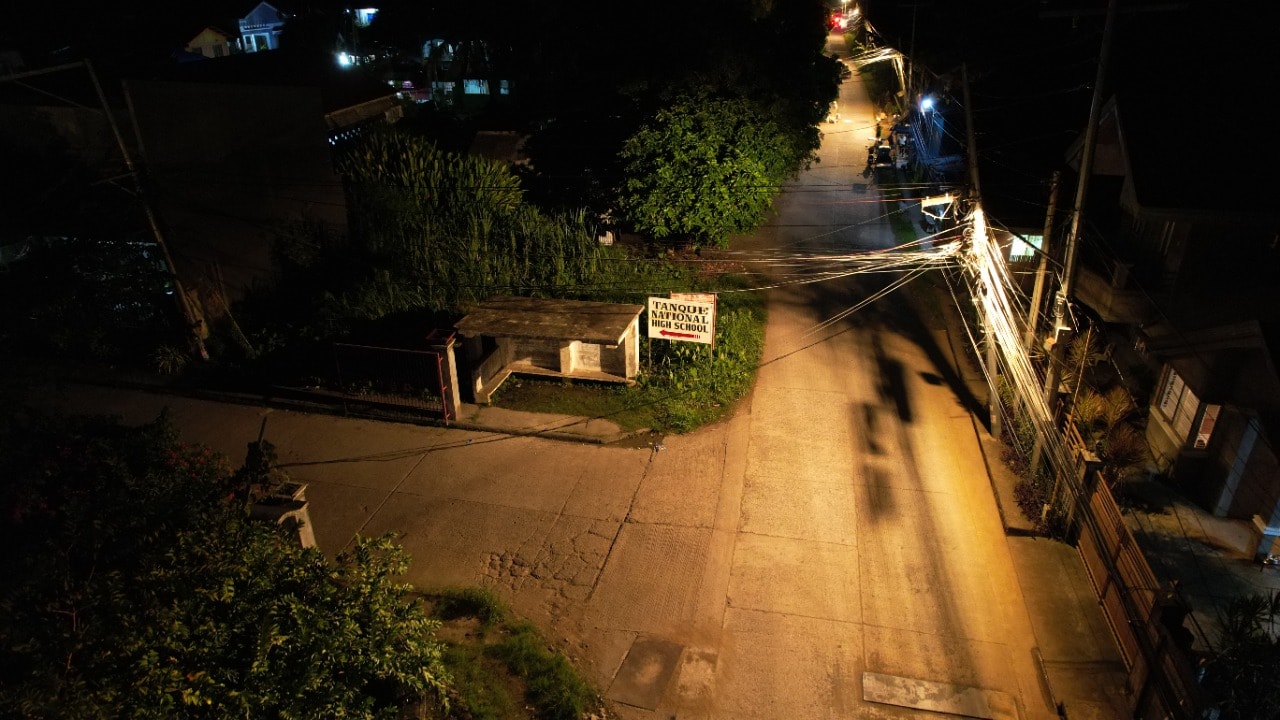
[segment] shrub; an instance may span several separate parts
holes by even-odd
[[[530,696],[539,709],[539,716],[551,720],[577,720],[600,705],[599,697],[586,681],[582,679],[564,657],[549,650],[536,629],[530,623],[522,623],[513,627],[507,637],[491,649],[492,654],[506,663],[511,670],[527,680]]]
[[[171,345],[162,345],[153,352],[153,359],[157,372],[163,375],[176,375],[182,372],[188,364],[188,355],[181,350]]]
[[[487,589],[474,587],[443,590],[436,599],[434,610],[435,616],[443,620],[449,620],[464,617],[476,617],[484,627],[490,627],[504,620],[507,614],[506,609],[496,595]]]

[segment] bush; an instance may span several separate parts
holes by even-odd
[[[475,587],[444,590],[434,595],[434,617],[443,620],[475,618],[481,623],[479,632],[467,632],[465,640],[450,645],[443,658],[454,680],[454,696],[460,715],[476,719],[521,717],[514,707],[527,701],[533,705],[536,717],[551,720],[576,720],[602,707],[602,700],[594,689],[563,656],[550,648],[535,627],[526,621],[509,623],[507,609],[490,590]]]
[[[492,654],[505,662],[510,669],[526,679],[531,697],[539,709],[539,716],[553,720],[578,720],[586,713],[600,706],[599,696],[577,673],[563,656],[548,649],[537,630],[531,624],[522,623],[512,628],[508,637],[492,648]]]
[[[476,617],[484,627],[490,627],[506,619],[506,609],[496,595],[484,588],[470,587],[442,591],[435,600],[434,615],[443,620],[450,620],[465,617]]]
[[[395,718],[409,707],[444,709],[448,675],[441,663],[442,648],[421,602],[398,580],[408,568],[408,556],[388,538],[361,540],[331,561],[315,548],[305,549],[281,527],[248,519],[242,476],[208,448],[183,444],[164,418],[135,429],[97,418],[48,419],[33,417],[0,426],[0,473],[8,481],[0,492],[6,512],[0,520],[0,537],[11,550],[0,562],[5,584],[0,590],[0,716],[162,718],[211,716]]]
[[[1026,518],[1033,520],[1038,520],[1043,512],[1043,507],[1048,501],[1048,492],[1037,483],[1021,478],[1015,485],[1015,498],[1018,506]]]

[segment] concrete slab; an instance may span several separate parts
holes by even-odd
[[[690,647],[682,654],[675,687],[676,703],[679,708],[678,717],[695,716],[707,716],[713,712],[715,681],[718,662],[718,651],[712,648],[700,647]]]
[[[862,633],[857,624],[787,614],[728,608],[717,666],[715,694],[718,699],[718,710],[712,717],[740,720],[762,720],[866,717],[867,706],[861,701],[860,674],[865,669]]]
[[[863,642],[866,648],[866,668],[883,674],[911,678],[928,678],[933,681],[968,687],[980,687],[1014,695],[1019,693],[1018,664],[1031,662],[1032,657],[1014,658],[1007,643],[992,641],[980,641],[960,636],[913,631],[902,627],[884,627],[864,626]]]
[[[307,483],[307,498],[309,502],[309,510],[318,547],[331,557],[346,547],[388,496],[387,492],[358,486],[332,482],[315,481],[294,477],[299,481]]]
[[[711,530],[705,529],[625,523],[610,553],[595,592],[589,597],[589,607],[607,612],[611,626],[654,635],[671,635],[686,629],[691,622],[701,581]]]
[[[937,712],[991,720],[1016,720],[1020,717],[1012,697],[1002,692],[871,672],[863,672],[863,697],[868,701]]]
[[[792,476],[763,476],[755,474],[754,468],[749,466],[748,473],[743,492],[740,528],[743,532],[849,545],[855,544],[857,539],[857,522],[853,510],[842,510],[853,507],[854,490],[851,483],[841,484],[820,483],[808,485],[805,493],[795,493],[796,479]]]
[[[639,637],[632,645],[617,674],[606,693],[607,699],[646,709],[653,710],[657,708],[677,668],[684,646],[656,637]]]
[[[731,607],[806,615],[811,617],[851,622],[861,621],[860,589],[856,547],[785,538],[744,534],[738,538],[728,593],[728,603]]]
[[[690,435],[667,437],[663,451],[649,451],[648,464],[629,516],[633,522],[644,523],[648,522],[699,527],[711,527],[715,520],[725,458],[724,438],[722,432],[701,432]]]
[[[1060,542],[1043,538],[1010,536],[1008,544],[1040,651],[1045,676],[1054,701],[1066,706],[1071,717],[1107,718],[1113,720],[1128,717],[1129,699],[1123,694],[1127,673],[1106,618],[1093,593],[1077,549]]]
[[[854,445],[851,436],[840,433],[824,433],[820,428],[823,421],[806,418],[805,422],[812,427],[803,439],[796,436],[790,423],[784,422],[773,428],[754,426],[747,461],[755,474],[786,478],[794,483],[846,485],[851,482],[853,471],[849,449]],[[796,462],[797,457],[804,458],[803,462]]]

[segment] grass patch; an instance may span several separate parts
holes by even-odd
[[[508,634],[497,644],[490,647],[487,654],[502,660],[511,671],[526,680],[530,698],[539,710],[539,717],[555,720],[578,720],[585,713],[599,706],[598,695],[590,685],[578,675],[576,671],[562,655],[550,651],[538,631],[530,623],[524,622],[511,627]]]
[[[916,242],[919,238],[919,234],[908,212],[902,211],[889,213],[888,220],[896,242],[898,245]]]
[[[605,383],[573,382],[544,378],[512,376],[503,383],[492,398],[493,405],[525,411],[591,417],[602,417],[617,423],[621,429],[628,431],[654,427],[657,423],[654,408],[643,404],[643,399],[625,386]]]
[[[468,644],[449,644],[442,659],[453,676],[453,686],[456,694],[451,698],[453,704],[461,706],[455,709],[454,716],[468,717],[472,720],[506,720],[530,717],[524,698],[528,691],[517,677],[513,676],[502,661],[488,656],[483,646]]]
[[[561,654],[553,650],[530,622],[512,619],[510,613],[497,597],[483,588],[446,589],[428,596],[433,616],[443,623],[436,636],[446,645],[444,660],[453,677],[453,717],[474,720],[580,720],[586,713],[599,711],[602,706],[600,695]]]
[[[506,615],[505,609],[497,597],[487,590],[472,587],[446,590],[437,595],[433,607],[433,615],[438,619],[445,621],[463,618],[475,618],[484,627],[491,627],[495,624],[504,620]]]

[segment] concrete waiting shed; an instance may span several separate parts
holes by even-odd
[[[513,373],[532,374],[593,381],[633,383],[639,367],[639,318],[644,306],[582,301],[499,296],[486,299],[455,325],[463,341],[465,363],[469,370],[469,386],[477,403],[487,403],[500,384]]]

